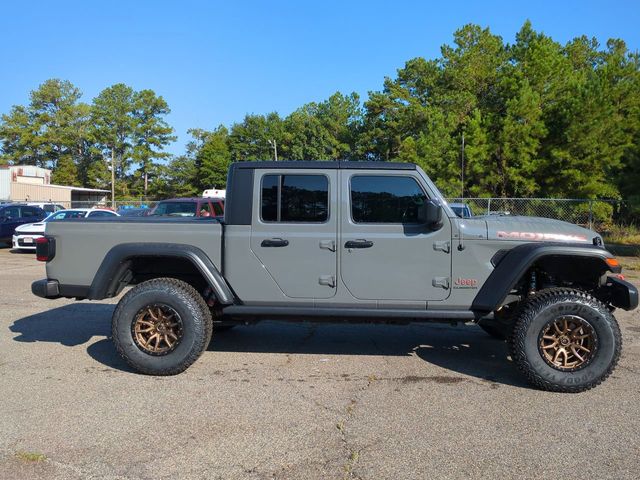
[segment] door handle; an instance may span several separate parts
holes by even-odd
[[[345,248],[352,249],[356,249],[369,248],[373,246],[374,242],[362,239],[357,239],[359,240],[351,240],[346,242],[345,244]]]
[[[261,242],[261,247],[285,247],[289,245],[289,241],[285,239],[279,238],[273,238],[271,239],[266,239]]]

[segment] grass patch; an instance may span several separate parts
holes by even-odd
[[[26,462],[37,463],[44,461],[47,457],[43,454],[35,452],[20,451],[15,453],[16,458]]]
[[[640,271],[640,257],[635,256],[633,257],[617,257],[623,269],[623,275],[628,275],[630,271],[634,273],[634,278]]]
[[[634,224],[625,225],[619,224],[612,224],[605,229],[602,234],[605,244],[632,245],[640,245],[640,227]]]

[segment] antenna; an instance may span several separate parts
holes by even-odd
[[[462,252],[465,248],[464,246],[463,235],[465,211],[464,204],[464,149],[465,147],[464,132],[462,132],[461,151],[461,199],[462,207],[462,217],[458,221],[458,227],[459,243],[457,249]]]
[[[462,133],[461,152],[461,200],[463,204],[464,202],[464,157],[465,143],[464,132]]]

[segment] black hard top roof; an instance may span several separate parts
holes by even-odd
[[[386,170],[416,170],[416,164],[376,161],[250,161],[248,162],[236,162],[232,164],[232,168],[245,169],[267,169],[271,168],[282,169],[363,169]]]

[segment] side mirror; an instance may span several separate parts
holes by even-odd
[[[442,207],[438,201],[431,199],[426,199],[420,209],[419,214],[419,219],[421,223],[423,223],[433,230],[438,230],[442,225]]]

